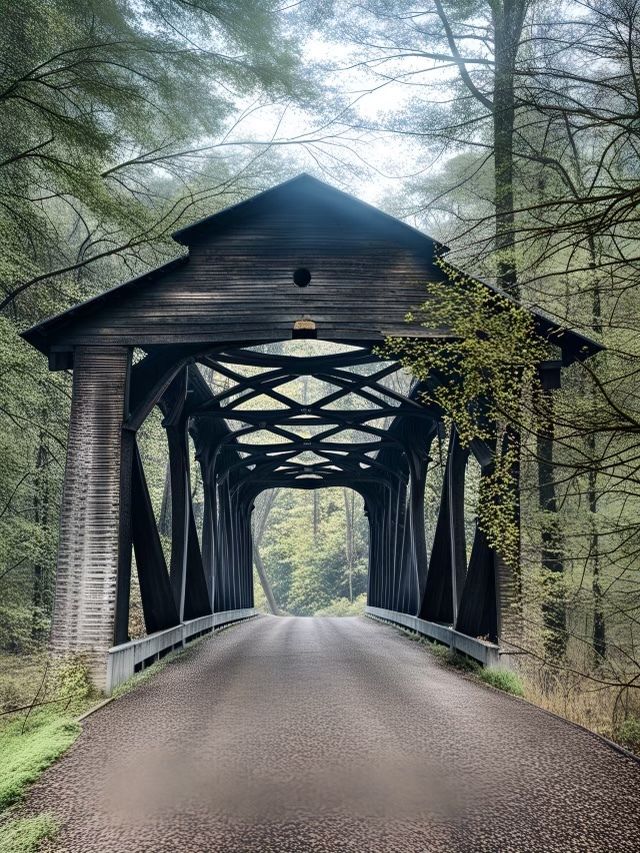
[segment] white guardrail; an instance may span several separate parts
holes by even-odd
[[[446,645],[476,660],[484,666],[497,666],[499,662],[499,649],[498,645],[481,639],[473,638],[454,630],[449,626],[420,619],[411,615],[376,607],[367,606],[365,611],[367,615],[408,628],[417,633]]]
[[[191,640],[218,627],[251,618],[258,615],[258,611],[253,608],[247,608],[221,612],[186,621],[174,627],[111,648],[108,653],[106,691],[108,695],[119,685],[138,672],[173,650],[181,648]]]

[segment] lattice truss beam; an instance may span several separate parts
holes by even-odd
[[[354,488],[362,497],[369,522],[369,604],[453,625],[472,636],[497,637],[499,617],[498,592],[506,577],[504,566],[478,530],[467,562],[464,527],[464,483],[469,452],[462,448],[454,428],[449,438],[443,488],[431,553],[427,554],[424,505],[429,450],[434,437],[443,435],[442,412],[423,403],[424,386],[412,385],[397,363],[382,361],[368,348],[345,347],[328,355],[285,354],[262,347],[208,350],[163,348],[150,352],[132,368],[129,414],[125,427],[121,544],[116,617],[116,642],[126,641],[132,545],[135,553],[147,632],[152,632],[208,613],[253,606],[251,515],[256,497],[266,489],[285,487],[307,489],[335,486]],[[172,509],[170,566],[165,564],[135,433],[156,403],[163,412],[169,450]],[[189,433],[194,441],[204,489],[203,530],[199,541],[191,495],[188,443]],[[470,450],[481,463],[484,476],[491,472],[491,448],[476,445]]]

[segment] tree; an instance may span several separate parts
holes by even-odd
[[[264,594],[270,610],[273,615],[279,615],[280,611],[277,605],[260,552],[260,547],[266,528],[269,515],[278,494],[278,489],[272,489],[262,495],[260,509],[254,510],[253,521],[253,556],[254,562]]]
[[[6,238],[2,274],[4,296],[0,308],[7,308],[17,296],[54,277],[66,276],[99,259],[117,253],[135,268],[148,247],[162,254],[161,243],[195,205],[228,194],[232,171],[227,163],[218,163],[211,173],[212,156],[223,142],[239,95],[291,96],[295,87],[290,46],[282,37],[272,3],[220,2],[129,2],[125,0],[40,3],[30,0],[25,5],[4,4],[2,50],[5,59],[0,74],[0,124],[5,145],[0,160],[0,189],[3,195],[2,225]]]

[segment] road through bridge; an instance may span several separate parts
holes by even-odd
[[[66,853],[239,853],[338,853],[352,851],[443,853],[633,853],[640,849],[640,765],[592,734],[442,666],[426,650],[393,627],[362,618],[268,617],[247,621],[204,640],[133,692],[102,708],[86,720],[81,737],[69,753],[46,772],[31,794],[28,809],[54,812],[62,826],[54,849]]]
[[[428,369],[418,382],[380,354],[380,344],[399,336],[440,346],[455,336],[430,313],[426,283],[462,288],[460,275],[447,276],[438,260],[447,248],[405,224],[315,179],[304,175],[176,232],[183,256],[29,329],[23,336],[48,357],[51,370],[73,370],[73,390],[61,517],[52,636],[55,655],[81,654],[97,687],[107,691],[149,662],[224,623],[245,620],[89,719],[78,745],[36,787],[30,804],[56,812],[62,820],[61,849],[72,851],[397,851],[638,851],[638,765],[582,731],[441,668],[393,628],[366,620],[254,618],[252,514],[260,492],[275,488],[351,488],[361,497],[369,528],[367,605],[373,612],[420,629],[483,662],[497,661],[520,605],[518,566],[506,560],[477,524],[467,550],[464,483],[471,458],[480,466],[480,479],[493,476],[499,449],[519,447],[513,426],[493,439],[463,445],[455,423],[448,426],[434,389],[461,380],[455,368]],[[137,433],[156,406],[161,411],[170,471],[170,547],[160,534]],[[536,365],[545,394],[559,385],[561,368],[595,354],[599,345],[531,310],[531,326],[545,342],[547,356]],[[433,530],[425,530],[425,489],[434,441],[447,451]],[[145,637],[129,617],[136,584],[144,617]],[[194,456],[204,491],[197,513],[193,498]],[[512,312],[511,304],[496,296],[495,311]],[[474,400],[473,411],[486,418],[486,400]]]

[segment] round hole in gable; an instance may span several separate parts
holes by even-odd
[[[306,267],[302,267],[295,270],[293,274],[293,280],[297,287],[306,287],[310,283],[311,279],[311,273]]]

